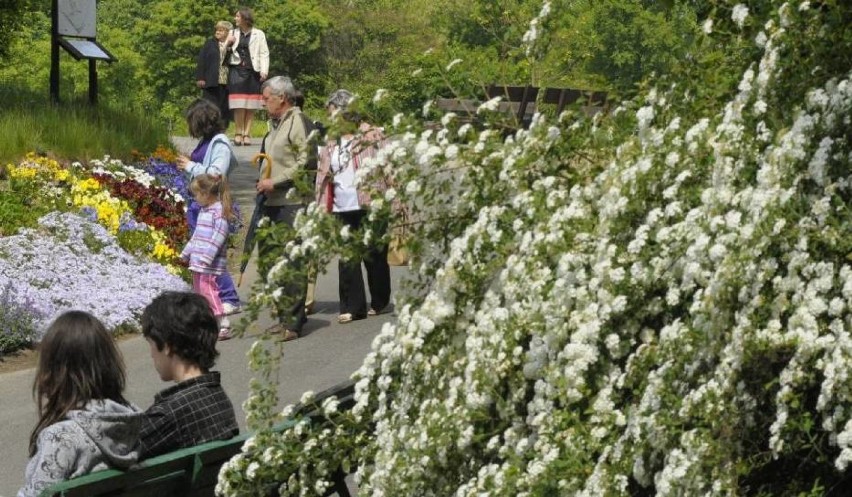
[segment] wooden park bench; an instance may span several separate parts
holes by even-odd
[[[126,471],[110,469],[93,473],[55,484],[41,492],[40,497],[213,497],[220,469],[224,463],[240,452],[243,445],[252,434],[246,433],[228,440],[211,442],[148,459]],[[276,426],[275,430],[283,430],[294,425],[297,419],[305,417],[322,422],[322,415],[318,407],[326,397],[337,396],[340,402],[339,410],[351,409],[354,404],[354,382],[347,381],[317,394],[316,401],[309,406],[297,406],[295,417]],[[345,481],[347,474],[338,469],[324,497],[335,495],[342,497],[351,497]]]
[[[548,88],[542,89],[529,85],[523,86],[491,85],[486,88],[486,99],[490,99],[498,96],[503,97],[497,110],[514,117],[519,127],[527,128],[539,105],[556,105],[556,115],[560,115],[567,106],[578,104],[586,115],[592,115],[603,110],[606,100],[606,93],[593,91],[565,88]],[[476,112],[481,102],[477,100],[471,99],[438,98],[435,102],[437,108],[445,112],[453,112],[462,116],[464,120],[470,122],[475,120]]]

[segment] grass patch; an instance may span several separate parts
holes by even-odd
[[[85,161],[109,155],[124,160],[130,159],[134,151],[150,153],[159,145],[170,147],[169,136],[166,124],[132,108],[121,108],[109,103],[101,103],[95,108],[84,101],[76,100],[56,105],[50,104],[46,90],[37,91],[11,86],[0,87],[0,100],[5,104],[0,110],[0,163],[18,161],[29,151],[42,151],[65,159]]]

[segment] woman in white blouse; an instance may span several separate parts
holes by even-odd
[[[337,90],[329,97],[326,106],[330,116],[339,113],[342,118],[358,125],[357,131],[343,134],[337,139],[329,141],[320,155],[317,176],[317,202],[336,217],[354,233],[360,230],[362,223],[368,214],[370,199],[368,192],[355,186],[355,174],[364,159],[375,156],[384,139],[381,130],[361,121],[358,116],[347,112],[347,108],[353,97],[348,90]],[[345,323],[385,312],[390,302],[391,287],[389,266],[387,260],[388,245],[380,242],[369,247],[362,257],[356,257],[346,260],[340,259],[338,265],[339,275],[340,323]],[[362,262],[366,269],[371,301],[368,309],[361,268]],[[380,240],[385,233],[373,233],[372,240]],[[356,233],[351,240],[362,240]]]

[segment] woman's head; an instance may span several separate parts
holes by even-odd
[[[214,29],[214,35],[216,39],[220,41],[223,41],[227,38],[229,30],[233,29],[233,24],[227,21],[220,21],[215,24]]]
[[[87,312],[79,311],[69,311],[59,316],[49,327],[38,347],[39,357],[33,388],[33,394],[37,404],[39,420],[30,438],[30,453],[34,453],[38,434],[45,428],[63,419],[69,411],[82,408],[91,400],[108,399],[123,404],[128,404],[123,395],[126,379],[123,359],[113,339],[100,320]]]
[[[331,94],[326,101],[326,108],[330,115],[338,114],[343,120],[354,123],[359,123],[361,119],[359,114],[350,110],[349,109],[349,105],[353,102],[355,98],[354,94],[347,90],[343,89],[338,89]]]
[[[338,89],[329,96],[326,102],[326,108],[331,111],[345,111],[355,96],[350,91],[343,89]]]
[[[235,24],[239,27],[246,29],[252,28],[254,24],[254,18],[252,10],[249,8],[244,6],[239,8],[235,14]]]
[[[221,114],[217,106],[208,100],[204,99],[196,99],[188,108],[186,112],[186,119],[190,136],[202,139],[209,139],[222,132],[224,128]]]

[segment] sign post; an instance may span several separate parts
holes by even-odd
[[[52,0],[52,33],[51,56],[50,91],[51,100],[55,103],[59,103],[59,83],[60,79],[59,46],[63,48],[77,60],[89,60],[89,103],[93,105],[97,104],[97,75],[96,60],[103,60],[110,63],[117,59],[96,41],[96,0]]]

